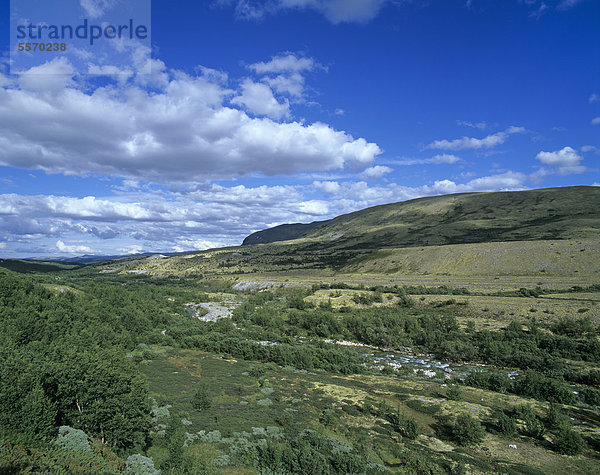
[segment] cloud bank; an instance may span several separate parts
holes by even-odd
[[[368,167],[382,151],[377,145],[320,122],[310,124],[288,119],[291,115],[287,101],[276,99],[269,85],[245,79],[236,91],[223,84],[224,77],[204,68],[198,76],[168,70],[162,62],[154,60],[152,77],[141,76],[122,84],[111,84],[100,87],[73,81],[69,75],[58,76],[64,82],[54,90],[41,90],[25,75],[18,81],[2,75],[0,93],[0,165],[71,175],[97,174],[166,183],[175,182],[195,182],[260,174],[269,176],[310,171],[326,171]],[[44,76],[36,75],[34,79],[40,82]]]

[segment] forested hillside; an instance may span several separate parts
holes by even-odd
[[[77,427],[96,439],[101,446],[120,452],[142,451],[147,445],[151,420],[147,383],[133,362],[125,356],[127,349],[135,348],[138,342],[150,340],[155,328],[169,318],[165,310],[156,306],[152,296],[139,292],[129,292],[119,287],[91,284],[78,291],[66,290],[53,292],[27,278],[5,273],[0,273],[0,393],[0,432],[7,441],[39,444],[54,439],[60,426]],[[36,467],[54,471],[52,456],[48,455],[47,459],[39,461]],[[101,457],[95,466],[98,470],[106,468]]]
[[[80,270],[29,276],[0,271],[0,472],[32,472],[171,473],[380,473],[385,472],[454,473],[469,469],[509,473],[551,473],[567,469],[588,472],[597,466],[600,346],[597,316],[599,284],[558,289],[542,287],[473,292],[461,287],[368,286],[335,282],[295,288],[283,286],[261,291],[233,291],[230,283],[217,279],[86,273]],[[513,300],[511,315],[470,306],[478,299]],[[208,307],[232,305],[229,317],[204,319]],[[562,304],[572,298],[579,306],[575,317],[566,317]],[[518,444],[519,452],[505,454],[509,444]]]

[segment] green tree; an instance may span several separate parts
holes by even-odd
[[[203,411],[211,407],[212,401],[209,394],[208,389],[206,385],[201,385],[195,393],[192,400],[192,405],[195,410]]]
[[[583,387],[579,392],[579,396],[582,401],[586,404],[593,406],[600,406],[600,391],[597,389],[589,387]]]
[[[411,439],[416,439],[418,435],[418,424],[414,418],[409,417],[404,414],[399,410],[395,412],[390,412],[385,416],[391,424],[395,431],[399,433],[404,437]]]
[[[469,414],[460,414],[453,422],[451,426],[451,431],[453,439],[460,445],[467,446],[478,445],[484,440],[486,433],[480,421]]]
[[[517,432],[517,424],[515,418],[508,415],[503,411],[499,411],[496,416],[495,421],[495,425],[499,431],[503,434],[507,436],[514,436]]]
[[[557,436],[556,442],[556,446],[559,452],[568,455],[578,455],[583,453],[584,447],[584,443],[583,439],[579,433],[569,428],[565,427],[561,429]]]
[[[56,408],[54,404],[46,395],[39,382],[25,397],[21,408],[22,418],[26,421],[26,425],[21,427],[24,433],[33,438],[48,438],[56,433],[56,428],[55,426],[57,414]]]
[[[331,409],[325,409],[321,415],[320,420],[321,423],[326,427],[332,426],[335,422],[337,418],[336,417],[335,412]]]
[[[456,384],[453,384],[448,387],[446,394],[447,399],[456,401],[460,401],[462,399],[462,395],[460,387]]]
[[[543,438],[545,431],[544,425],[540,419],[535,415],[527,415],[523,420],[525,424],[524,432],[527,436],[539,439]]]
[[[547,414],[546,419],[546,423],[549,428],[553,430],[560,429],[568,425],[568,419],[559,406],[555,404],[550,404]]]
[[[56,435],[56,426],[57,412],[56,407],[51,398],[45,391],[41,382],[45,372],[44,366],[33,361],[33,355],[23,351],[1,351],[0,359],[0,432],[11,433],[34,439],[46,439]]]
[[[54,388],[59,420],[72,426],[84,429],[88,434],[103,439],[110,445],[126,449],[133,448],[144,449],[151,422],[147,384],[145,378],[139,374],[131,362],[122,357],[118,350],[90,349],[86,351],[71,346],[61,348],[51,372],[50,383]]]
[[[163,464],[162,468],[173,471],[181,468],[183,464],[185,455],[184,447],[185,439],[185,430],[179,415],[172,418],[167,428],[165,436],[168,452],[168,457]]]

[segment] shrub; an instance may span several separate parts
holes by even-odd
[[[413,440],[417,438],[418,434],[418,425],[415,419],[407,416],[398,410],[394,412],[389,411],[384,415],[386,419],[390,422],[394,430],[399,433],[403,436]]]
[[[515,418],[508,415],[503,411],[500,411],[497,415],[495,421],[495,425],[499,432],[507,436],[512,436],[516,434],[517,430],[517,426]]]
[[[274,389],[272,388],[263,388],[260,390],[262,394],[266,396],[270,396],[274,391]]]
[[[160,475],[160,471],[155,469],[153,459],[139,454],[135,454],[130,456],[127,458],[124,473],[128,475]]]
[[[584,442],[580,434],[576,432],[569,428],[563,428],[559,433],[557,437],[556,443],[558,451],[564,454],[569,455],[577,455],[582,453],[584,449]]]
[[[435,415],[439,413],[441,409],[439,404],[435,403],[429,403],[415,399],[411,399],[405,404],[409,407],[414,410],[430,415]]]
[[[356,304],[363,305],[369,305],[375,302],[382,302],[382,293],[366,294],[362,294],[355,294],[352,299]]]
[[[249,373],[252,377],[258,378],[262,376],[266,372],[266,368],[262,365],[256,365],[252,367],[251,366]]]
[[[331,463],[334,473],[365,473],[365,469],[366,461],[358,455],[353,453],[334,453],[331,458]]]
[[[324,410],[320,418],[320,422],[326,427],[330,426],[334,424],[336,420],[335,412],[331,409],[328,409]]]
[[[469,373],[464,383],[470,386],[504,393],[511,387],[511,381],[506,373],[500,373],[477,370]]]
[[[484,439],[486,434],[485,430],[479,420],[469,414],[460,414],[451,425],[451,433],[453,438],[459,445],[468,446],[480,444]]]
[[[516,417],[522,420],[524,420],[529,417],[536,417],[535,411],[533,409],[531,405],[526,404],[522,404],[514,407],[514,412]]]
[[[523,419],[525,424],[524,431],[525,435],[534,438],[538,439],[542,439],[545,432],[545,428],[541,420],[537,416],[533,415],[528,415]]]
[[[92,452],[88,437],[84,431],[66,426],[61,426],[59,429],[59,433],[57,438],[54,443],[61,448],[68,450],[80,452]]]
[[[398,425],[396,426],[396,430],[402,434],[403,436],[413,440],[417,438],[418,434],[418,425],[415,419],[410,417],[402,416],[399,421]]]
[[[185,430],[181,422],[181,418],[178,416],[172,419],[167,429],[165,438],[168,451],[168,458],[163,463],[161,468],[169,469],[173,470],[179,468],[183,463],[185,454],[184,445],[186,438]]]
[[[283,428],[287,430],[293,425],[296,419],[296,417],[291,413],[284,410],[284,411],[279,413],[275,418],[275,421]]]
[[[192,405],[194,409],[201,411],[205,410],[211,407],[212,403],[211,399],[208,392],[208,388],[204,385],[199,387],[199,388],[194,395],[192,401]]]
[[[552,332],[556,334],[576,337],[588,333],[593,333],[595,329],[590,317],[578,318],[566,318],[562,318],[551,326]],[[580,310],[579,313],[583,313]]]
[[[214,465],[217,467],[221,467],[226,466],[231,464],[231,460],[229,455],[221,455],[214,460]]]
[[[461,390],[459,386],[455,384],[452,385],[447,388],[446,396],[448,400],[459,401],[462,399],[462,395]]]
[[[397,298],[398,296],[399,300],[397,303],[398,306],[407,308],[411,308],[415,306],[415,302],[414,301],[411,297],[407,295],[406,290],[402,289],[397,292]]]
[[[582,388],[579,392],[579,396],[582,401],[586,404],[593,406],[600,406],[600,391],[594,388],[585,387],[587,388]]]
[[[152,409],[151,414],[154,423],[155,422],[161,418],[170,418],[171,415],[169,409],[171,406],[169,405],[165,405],[167,406],[156,407]]]
[[[204,443],[217,443],[221,442],[222,438],[222,434],[219,430],[215,430],[207,433],[204,431],[199,431],[197,434],[199,438],[200,441]]]
[[[355,405],[348,405],[350,404],[342,406],[342,409],[346,414],[357,417],[361,415],[361,410]]]
[[[528,370],[515,381],[514,392],[517,394],[534,398],[540,400],[547,400],[553,402],[565,404],[569,404],[575,402],[575,397],[570,387],[564,381],[551,379],[538,372],[532,370]]]
[[[259,400],[258,399],[257,403],[259,406],[268,407],[272,405],[273,403],[271,399],[267,398]]]
[[[282,432],[279,428],[280,427],[272,426],[267,426],[266,429],[266,435],[272,439],[275,440],[280,440],[284,438],[284,434]]]
[[[561,411],[560,407],[554,404],[550,404],[547,414],[546,419],[546,423],[549,428],[554,430],[563,428],[568,425],[568,421],[566,415]]]

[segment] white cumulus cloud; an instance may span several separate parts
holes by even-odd
[[[369,179],[375,179],[380,178],[385,175],[394,171],[391,167],[377,165],[373,167],[368,168],[362,172],[361,177]]]
[[[69,245],[65,244],[61,239],[56,242],[56,247],[59,252],[70,254],[91,254],[95,252],[89,247],[82,245]]]
[[[441,194],[471,192],[496,191],[506,191],[523,189],[523,185],[526,179],[525,174],[514,172],[508,172],[501,174],[482,177],[471,180],[463,184],[458,184],[451,180],[444,180],[436,181],[433,186],[426,186],[422,189],[430,192],[427,194]]]
[[[327,202],[318,200],[310,200],[303,202],[299,203],[299,212],[304,214],[316,216],[320,216],[325,215],[329,213],[329,206]]]
[[[536,158],[543,164],[551,168],[541,167],[529,177],[533,182],[539,182],[544,177],[552,175],[564,176],[584,173],[588,168],[579,163],[584,159],[578,152],[571,147],[567,146],[560,150],[552,152],[547,152],[543,151],[539,152]]]
[[[406,158],[399,160],[390,160],[389,163],[405,166],[415,165],[430,164],[434,164],[438,165],[445,164],[453,164],[462,161],[461,158],[453,154],[445,154],[438,154],[432,157],[428,158]]]
[[[502,144],[506,141],[511,134],[522,133],[527,131],[522,127],[511,126],[504,131],[495,133],[482,138],[464,137],[458,139],[450,140],[445,139],[441,140],[437,140],[426,146],[426,148],[432,149],[451,150],[464,150],[468,149],[477,150],[481,149],[492,148]]]
[[[190,75],[180,71],[169,71],[162,62],[155,60],[152,77],[140,76],[123,83],[117,82],[93,89],[86,85],[58,88],[50,93],[34,87],[21,87],[12,80],[0,80],[0,155],[0,165],[72,175],[97,174],[163,183],[196,182],[258,174],[271,175],[340,170],[349,167],[367,167],[382,151],[377,144],[358,138],[320,122],[309,124],[293,121],[278,121],[289,115],[289,103],[277,101],[266,84],[245,80],[238,94],[224,86],[224,76],[201,68],[199,75]],[[235,105],[251,111],[257,117],[252,117]]]
[[[299,57],[291,53],[285,53],[274,56],[268,62],[259,62],[249,65],[248,68],[259,74],[292,72],[296,73],[311,70],[315,67],[315,63],[314,59],[305,57]]]
[[[578,165],[583,157],[576,152],[573,148],[567,146],[558,151],[550,152],[540,151],[536,158],[541,162],[546,165],[566,167]]]
[[[341,188],[339,183],[335,181],[314,181],[313,186],[317,189],[323,190],[325,192],[331,194],[337,193],[340,189]]]
[[[251,64],[246,67],[261,77],[261,82],[265,83],[274,91],[280,94],[289,96],[296,102],[303,102],[305,94],[305,74],[316,69],[327,70],[312,58],[290,52],[286,52],[273,56],[268,62],[260,62]]]
[[[41,93],[54,93],[63,90],[67,87],[73,87],[75,84],[72,78],[75,73],[75,69],[66,58],[62,57],[51,60],[22,72],[18,76],[18,83],[22,89]]]
[[[455,155],[451,154],[438,154],[431,158],[425,160],[426,163],[439,164],[453,164],[457,162],[461,161],[461,158]]]
[[[275,119],[287,118],[290,114],[289,102],[285,101],[281,103],[275,98],[270,87],[261,83],[256,83],[246,78],[242,84],[242,90],[241,95],[235,97],[231,100],[231,104],[242,105],[253,114],[265,116]]]

